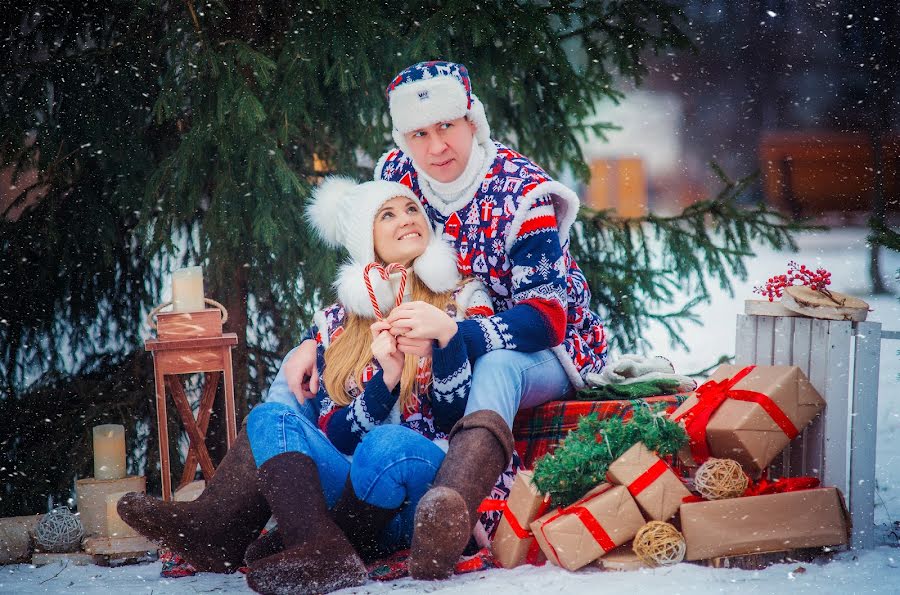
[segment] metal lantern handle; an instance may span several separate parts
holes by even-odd
[[[148,326],[153,330],[157,330],[156,316],[162,309],[171,305],[175,302],[171,301],[167,301],[153,308],[148,314],[146,320]],[[222,314],[222,324],[226,323],[228,319],[228,313],[226,308],[220,303],[209,298],[204,298],[204,302],[220,310]]]

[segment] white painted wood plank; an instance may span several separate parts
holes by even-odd
[[[829,336],[829,322],[825,320],[811,320],[810,354],[808,378],[819,393],[824,397],[826,389],[826,380],[828,364]],[[824,452],[824,414],[817,416],[806,430],[805,459],[804,465],[805,473],[822,479],[824,468],[823,462]]]
[[[738,315],[736,327],[735,362],[738,365],[747,365],[755,363],[756,359],[756,322],[759,317],[747,315]]]
[[[798,366],[805,375],[809,377],[812,320],[808,318],[794,318],[793,323],[792,365]],[[806,453],[807,447],[809,428],[805,428],[800,435],[791,442],[790,468],[793,476],[801,476],[813,474],[807,467]]]
[[[849,419],[849,396],[852,323],[848,321],[829,321],[829,334],[824,396],[826,403],[824,414],[824,460],[823,485],[837,487],[846,495],[849,481],[848,471],[849,443],[848,427]]]
[[[880,366],[881,324],[876,322],[862,322],[857,324],[852,392],[849,507],[853,526],[851,546],[855,549],[868,549],[874,547],[874,515],[876,444],[879,371]]]
[[[771,317],[758,317],[757,321],[756,344],[756,352],[755,363],[759,365],[772,365],[774,346],[774,328],[775,318]]]
[[[794,319],[790,317],[774,317],[773,347],[773,365],[792,365],[793,333]],[[789,477],[796,474],[791,466],[792,447],[790,443],[773,462],[770,466],[771,477]]]

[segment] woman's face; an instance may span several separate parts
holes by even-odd
[[[417,165],[423,168],[430,177],[440,182],[447,183],[456,180],[466,168],[471,152],[475,128],[473,123],[463,117],[453,120],[439,123],[406,133],[404,137],[414,160]]]
[[[428,223],[424,214],[413,200],[406,197],[399,196],[390,199],[383,204],[375,216],[373,231],[374,246],[376,255],[383,263],[398,263],[407,266],[425,251],[429,237]]]

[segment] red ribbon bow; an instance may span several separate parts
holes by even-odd
[[[684,419],[689,438],[691,453],[697,463],[701,464],[711,457],[706,435],[706,428],[712,416],[725,401],[731,399],[759,404],[790,440],[799,435],[799,431],[779,406],[768,396],[759,392],[733,388],[754,369],[754,364],[744,368],[731,378],[720,381],[711,380],[700,386],[696,391],[698,401],[694,407],[674,418],[673,421]]]
[[[794,492],[817,488],[820,484],[820,480],[814,477],[805,476],[801,477],[780,478],[772,482],[766,477],[761,478],[758,482],[751,482],[741,497],[767,495]],[[683,503],[704,502],[709,501],[699,496],[691,495],[682,499]]]

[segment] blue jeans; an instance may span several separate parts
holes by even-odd
[[[381,547],[392,550],[408,547],[411,543],[416,505],[431,485],[445,454],[443,450],[426,438],[405,426],[393,425],[378,426],[366,434],[355,451],[352,460],[340,453],[312,421],[289,405],[273,402],[267,402],[254,408],[249,415],[247,430],[256,465],[260,466],[270,458],[289,451],[300,452],[307,455],[315,461],[324,495],[329,508],[333,507],[340,497],[349,476],[357,497],[367,503],[386,509],[399,509],[398,513],[379,537]]]
[[[553,352],[548,350],[532,353],[527,353],[501,349],[489,352],[477,359],[474,365],[471,389],[465,411],[466,415],[481,410],[491,410],[499,413],[511,428],[517,410],[532,408],[549,401],[570,397],[574,389],[562,365]]]

